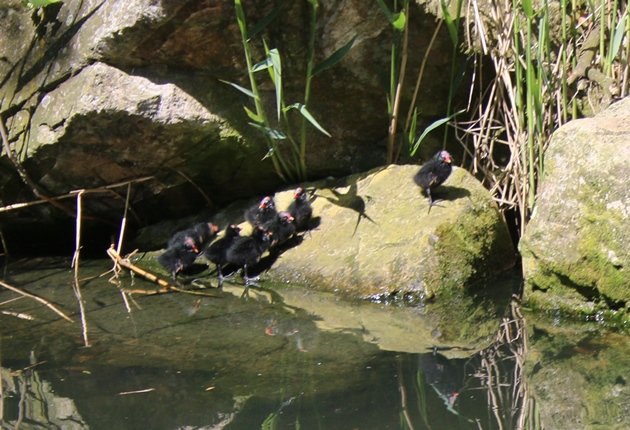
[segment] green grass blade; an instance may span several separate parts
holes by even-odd
[[[355,35],[349,42],[340,48],[332,54],[326,59],[322,62],[314,67],[311,76],[314,76],[323,71],[327,69],[332,67],[338,63],[348,54],[354,43],[356,39]]]
[[[250,97],[254,99],[257,99],[256,95],[250,90],[239,85],[238,84],[223,80],[219,80],[222,82],[235,88]]]
[[[322,133],[331,138],[331,136],[315,119],[310,113],[307,109],[305,105],[298,103],[294,103],[285,109],[295,109],[299,111],[305,119],[306,119],[316,128]]]
[[[249,118],[253,121],[257,123],[261,124],[264,122],[262,117],[251,110],[246,106],[243,106],[244,109]]]
[[[273,78],[272,80],[275,87],[276,96],[277,116],[278,120],[280,120],[281,109],[283,102],[282,87],[282,70],[281,59],[279,51],[275,48],[269,51],[268,59],[269,59],[273,67]]]
[[[406,23],[406,16],[404,12],[404,10],[393,15],[393,20],[391,23],[395,29],[399,31],[403,31],[405,29]]]
[[[271,59],[269,57],[264,60],[256,64],[252,67],[252,72],[256,73],[260,71],[269,69],[272,65]]]
[[[287,138],[287,137],[282,131],[275,129],[256,123],[250,122],[249,124],[253,126],[261,131],[268,137],[273,140],[283,140]]]
[[[611,60],[616,58],[622,43],[625,34],[626,22],[628,18],[627,13],[627,8],[617,24],[613,38],[611,50],[610,55]]]
[[[383,0],[377,0],[378,5],[379,5],[385,14],[387,18],[387,19],[390,23],[393,22],[393,15]]]
[[[279,0],[273,10],[259,21],[256,25],[254,25],[250,31],[248,41],[250,40],[263,30],[278,16],[281,11],[281,9],[284,4],[283,0]]]
[[[428,134],[435,129],[446,123],[456,116],[465,111],[461,110],[449,116],[435,121],[425,128],[423,132],[414,143],[410,152],[410,156],[414,156],[421,143]]]

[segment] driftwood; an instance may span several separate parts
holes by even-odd
[[[43,304],[63,318],[69,322],[73,322],[73,320],[58,308],[48,301],[36,295],[29,293],[18,288],[12,286],[0,280],[0,286],[1,286],[9,290],[17,293],[21,295],[35,300]]]
[[[112,260],[118,265],[138,275],[151,282],[155,283],[162,288],[156,290],[128,289],[122,289],[125,293],[132,294],[154,295],[170,293],[171,292],[179,292],[187,294],[203,296],[207,297],[220,298],[220,296],[197,291],[185,290],[163,279],[148,271],[133,264],[127,259],[121,257],[112,245],[107,251],[107,253]]]

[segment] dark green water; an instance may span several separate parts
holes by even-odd
[[[71,315],[75,323],[68,323],[39,303],[25,298],[9,301],[19,295],[0,289],[0,358],[2,382],[2,428],[41,429],[405,429],[630,428],[630,350],[627,337],[603,332],[593,325],[575,326],[559,321],[535,321],[516,306],[490,306],[486,300],[465,311],[456,304],[445,310],[343,301],[334,295],[312,292],[296,286],[265,285],[242,298],[239,286],[202,290],[213,297],[174,293],[156,296],[135,295],[129,314],[117,289],[108,279],[111,274],[94,278],[111,267],[106,261],[83,263],[81,273],[90,347],[85,347],[72,288],[72,274],[66,261],[34,260],[25,265],[11,266],[3,278],[7,283],[49,299]],[[154,289],[149,283],[124,277],[121,281],[124,288]],[[465,325],[476,313],[485,316],[484,324]],[[22,320],[17,313],[35,318]]]

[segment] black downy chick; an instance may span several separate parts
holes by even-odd
[[[157,261],[171,273],[173,280],[175,280],[178,273],[191,266],[199,255],[207,245],[216,235],[218,231],[218,227],[211,223],[199,223],[191,228],[175,233],[168,242],[166,251],[158,257]]]
[[[227,249],[226,258],[227,262],[243,268],[243,276],[246,286],[253,285],[258,278],[250,278],[248,272],[248,268],[254,265],[260,260],[263,253],[269,248],[271,240],[270,237],[272,235],[261,228],[257,227],[250,236],[240,237],[235,240],[231,247]]]
[[[288,211],[294,219],[294,223],[297,231],[303,231],[308,229],[308,226],[311,219],[313,210],[306,191],[303,188],[299,187],[294,192],[293,200],[289,206]]]
[[[265,196],[258,205],[255,205],[249,208],[245,213],[245,219],[254,227],[262,226],[264,224],[275,219],[277,212],[275,202],[271,196]]]
[[[225,278],[222,272],[223,267],[228,263],[227,258],[227,252],[228,250],[240,236],[240,227],[234,224],[227,226],[224,235],[224,236],[211,244],[204,253],[205,257],[210,261],[216,265],[218,276],[219,286],[221,286]]]
[[[180,238],[179,240],[171,246],[167,248],[165,252],[158,257],[157,261],[171,273],[173,281],[175,280],[178,273],[192,265],[197,257],[199,253],[198,249],[191,237]]]
[[[433,198],[431,192],[443,183],[449,176],[452,170],[452,156],[445,150],[440,151],[432,158],[423,165],[414,177],[414,182],[423,189],[429,200],[429,210],[436,202]]]
[[[291,238],[296,231],[296,227],[294,223],[294,218],[288,211],[282,211],[277,214],[275,219],[263,225],[262,228],[266,231],[271,233],[271,246],[276,246],[285,242]]]

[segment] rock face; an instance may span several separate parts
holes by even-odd
[[[560,128],[554,135],[545,156],[545,175],[541,184],[533,216],[521,244],[526,285],[525,299],[532,304],[548,309],[555,309],[592,314],[603,308],[619,309],[630,304],[630,192],[628,180],[630,169],[630,98],[626,98],[595,117],[573,121]]]
[[[104,186],[148,175],[156,179],[135,185],[131,201],[137,222],[146,223],[162,218],[187,215],[195,210],[276,189],[281,183],[265,155],[268,149],[259,132],[249,125],[243,107],[252,101],[220,80],[248,85],[244,53],[232,0],[165,0],[158,2],[143,0],[68,0],[35,10],[29,9],[19,0],[10,0],[0,5],[1,64],[0,111],[7,127],[11,147],[33,181],[50,197],[79,189]],[[385,150],[383,139],[387,134],[387,85],[380,77],[388,74],[392,29],[378,4],[353,0],[345,1],[321,0],[317,19],[315,63],[320,63],[354,38],[354,46],[341,63],[318,74],[313,80],[309,110],[332,135],[332,139],[310,128],[306,157],[310,177],[341,176],[383,165]],[[285,102],[289,104],[302,100],[310,15],[309,2],[284,2],[264,32],[271,48],[277,48],[282,56]],[[426,116],[420,124],[444,113],[448,91],[448,74],[442,73],[451,62],[449,33],[443,28],[433,47],[424,75],[432,84],[421,88],[419,99],[428,101],[418,109]],[[417,71],[436,24],[432,5],[412,4],[409,69]],[[2,205],[34,199],[29,187],[24,186],[3,151],[0,161],[0,194]],[[119,217],[125,198],[85,199],[85,209],[91,216],[111,221]],[[4,214],[3,223],[7,228],[14,223],[36,225],[63,213],[37,206],[14,217]],[[272,11],[273,3],[243,2],[251,29]],[[275,112],[275,89],[261,72],[259,84],[269,112]],[[262,61],[264,54],[260,36],[251,42],[255,62]],[[408,88],[403,101],[410,99],[414,80],[407,79]]]
[[[306,234],[302,242],[284,253],[275,261],[269,274],[272,279],[307,284],[357,297],[379,299],[429,298],[437,294],[459,294],[464,287],[512,266],[516,258],[506,226],[489,194],[476,179],[462,169],[456,169],[438,192],[443,201],[428,211],[428,202],[412,179],[419,166],[405,165],[379,169],[363,175],[352,176],[338,183],[316,183],[307,188],[314,193],[313,208],[320,225]],[[280,209],[288,206],[292,193],[288,191],[276,195],[277,205]]]

